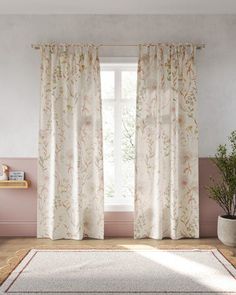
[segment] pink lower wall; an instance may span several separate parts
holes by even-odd
[[[37,187],[37,158],[0,158],[0,163],[4,163],[8,165],[11,170],[21,170],[26,172],[26,179],[31,180],[31,187],[28,189],[0,189],[0,236],[36,236],[36,224],[37,220],[36,213]],[[206,192],[205,187],[209,182],[209,175],[217,176],[216,168],[214,167],[209,158],[199,158],[199,172],[200,204],[200,237],[212,237],[216,236],[217,216],[222,213],[222,210],[218,207],[216,203],[209,199]],[[133,237],[133,213],[129,212],[105,212],[105,236],[110,237]]]

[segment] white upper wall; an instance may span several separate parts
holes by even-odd
[[[236,0],[65,0],[0,0],[0,13],[3,14],[135,14],[210,14],[232,14],[236,13]]]
[[[0,157],[37,157],[37,146],[40,98],[40,53],[31,48],[32,43],[56,41],[57,42],[83,42],[129,44],[156,42],[185,42],[206,43],[206,48],[197,52],[198,84],[199,116],[200,140],[199,144],[200,156],[210,156],[214,154],[217,144],[225,142],[229,133],[236,128],[236,15],[200,16],[146,15],[126,15],[121,16],[113,15],[56,15],[52,16],[26,15],[19,16],[10,15],[6,16],[0,15],[0,145]],[[100,56],[137,56],[137,49],[130,47],[120,47],[118,48],[107,48],[100,51]]]

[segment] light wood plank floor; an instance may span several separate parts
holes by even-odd
[[[158,241],[149,239],[136,240],[129,238],[108,238],[104,240],[94,240],[90,239],[81,241],[69,240],[60,240],[54,241],[47,239],[25,238],[0,238],[0,267],[6,264],[7,260],[15,255],[18,250],[25,249],[36,248],[59,249],[76,249],[93,248],[136,249],[176,248],[214,248],[230,250],[235,258],[236,254],[236,248],[228,247],[223,245],[219,240],[215,239],[189,239],[173,240],[167,239]]]

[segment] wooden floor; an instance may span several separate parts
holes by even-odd
[[[73,249],[96,248],[133,249],[143,249],[182,248],[216,248],[221,249],[230,250],[233,256],[236,257],[236,248],[228,247],[223,245],[219,240],[215,239],[191,239],[171,240],[167,239],[158,241],[149,239],[136,240],[129,238],[111,238],[103,240],[90,240],[90,239],[81,241],[69,240],[60,240],[54,241],[47,239],[25,238],[0,238],[0,267],[5,265],[8,259],[14,256],[17,251],[23,249],[39,248],[48,249]]]

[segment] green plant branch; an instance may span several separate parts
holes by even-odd
[[[219,145],[216,152],[215,159],[212,159],[213,163],[215,164],[219,171],[221,176],[221,180],[217,183],[211,178],[212,185],[206,187],[210,195],[210,198],[216,201],[225,212],[227,216],[231,217],[235,217],[236,213],[236,131],[233,131],[229,137],[230,147],[230,152],[225,145]]]

